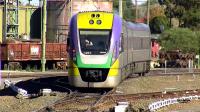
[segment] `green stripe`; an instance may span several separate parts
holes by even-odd
[[[112,57],[112,54],[109,54],[108,58],[105,64],[86,64],[82,63],[81,59],[80,54],[77,54],[77,67],[80,68],[110,68],[111,67],[111,63],[112,59],[111,61]]]

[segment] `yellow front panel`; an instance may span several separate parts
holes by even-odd
[[[69,59],[69,65],[68,76],[80,76],[79,70],[77,66],[75,65],[73,61]]]
[[[111,67],[109,71],[108,76],[115,76],[119,75],[119,59],[117,59],[113,65]]]
[[[83,13],[79,13],[77,17],[78,30],[79,29],[111,29],[112,27],[113,19],[113,15],[112,13],[102,12],[85,12]],[[89,21],[92,20],[95,22],[92,24],[90,24]],[[101,24],[97,24],[98,19],[99,20],[101,20]],[[99,13],[100,17],[96,17],[96,15],[98,15]],[[92,17],[92,15],[95,15],[95,17]]]

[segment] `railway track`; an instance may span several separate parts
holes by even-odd
[[[62,92],[66,93],[65,97],[58,100],[51,104],[37,110],[35,111],[39,112],[43,112],[52,110],[53,111],[81,111],[89,111],[94,112],[98,111],[107,110],[112,107],[116,105],[117,102],[124,101],[132,101],[144,99],[162,99],[192,95],[200,95],[200,91],[199,89],[195,90],[173,91],[145,93],[131,94],[121,94],[116,92],[115,89],[106,90],[98,89],[92,89],[94,90],[88,89],[74,88],[68,85],[66,76],[60,76],[58,77],[39,77],[41,78],[36,77],[30,80],[30,82],[35,86],[31,86],[27,85],[26,87],[27,88],[32,88],[39,87],[37,90],[41,89],[42,88],[50,88],[54,91]],[[147,76],[172,75],[186,74],[189,72],[175,72],[172,70],[174,72],[166,73],[168,74],[163,73],[164,69],[158,69],[160,70],[155,70],[150,72]],[[133,75],[128,78],[136,78],[139,76],[135,75]],[[200,69],[197,69],[197,73],[195,70],[194,74],[199,74]],[[22,86],[27,84],[23,83],[22,82]],[[37,92],[36,91],[36,90],[33,92],[32,90],[32,93]],[[22,77],[24,76],[23,74]]]
[[[20,84],[16,84],[17,86],[22,88],[26,90],[31,94],[34,96],[31,98],[40,97],[41,93],[40,95],[39,90],[43,89],[44,88],[49,88],[55,93],[60,92],[65,93],[65,97],[58,100],[49,105],[44,106],[44,107],[34,111],[39,112],[43,112],[51,110],[59,111],[63,110],[68,111],[78,111],[82,110],[83,111],[90,110],[94,105],[98,103],[98,101],[108,93],[111,89],[98,89],[80,88],[76,88],[72,87],[67,83],[68,81],[66,76],[60,76],[56,77],[49,77],[35,78],[31,79],[27,82],[21,82]],[[69,104],[75,104],[74,106],[72,105],[71,105],[69,109],[63,107],[67,107],[66,106],[67,103],[69,107]],[[80,106],[82,106],[82,109],[80,109]],[[78,108],[77,105],[80,105]]]

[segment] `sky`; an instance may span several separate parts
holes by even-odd
[[[144,2],[148,0],[137,0],[137,3],[140,4],[144,3]],[[135,0],[132,0],[133,3],[135,3]]]
[[[31,3],[33,5],[39,6],[39,0],[32,0]],[[28,2],[28,0],[20,0],[23,4],[27,4]]]
[[[39,0],[32,0],[31,3],[32,4],[38,6],[39,4]],[[145,2],[146,1],[148,0],[137,0],[138,4],[141,4]],[[28,0],[20,0],[23,4],[27,4],[28,2]],[[135,0],[131,0],[133,1],[134,4],[135,2]]]

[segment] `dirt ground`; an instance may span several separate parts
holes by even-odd
[[[179,77],[177,76],[149,76],[134,78],[128,79],[123,82],[118,86],[116,90],[118,93],[125,94],[145,93],[152,92],[169,91],[190,90],[200,89],[200,75],[194,75],[196,76],[190,75],[180,75]],[[1,90],[0,93],[0,101],[1,103],[0,108],[0,112],[24,112],[37,111],[42,108],[48,105],[50,105],[56,101],[66,96],[65,92],[64,94],[59,92],[56,96],[42,96],[37,98],[29,99],[19,99],[14,96],[16,95],[10,94],[3,94],[4,92],[9,90],[5,89],[7,90]],[[160,112],[174,112],[172,111],[185,112],[191,111],[194,112],[199,112],[200,110],[200,101],[191,101],[193,102],[172,105],[161,109]],[[143,99],[145,100],[129,101],[132,105],[132,107],[137,109],[142,108],[147,108],[147,107],[150,103],[160,100],[158,99]]]
[[[0,96],[0,103],[1,101],[0,108],[0,112],[31,112],[35,111],[36,112],[42,108],[49,105],[62,98],[66,95],[62,94],[58,94],[55,96],[42,96],[37,98],[31,99],[19,99],[14,96]]]
[[[187,75],[171,76],[150,76],[135,78],[128,79],[123,82],[118,86],[116,90],[118,93],[127,94],[145,93],[154,92],[174,91],[189,90],[193,90],[200,89],[200,76],[199,74],[194,76],[195,75],[189,75],[185,74]],[[190,112],[188,111],[196,112],[200,112],[200,101],[192,101],[192,102],[181,104],[172,105],[167,107],[160,110],[160,112],[184,112]],[[162,99],[146,99],[148,100],[143,99],[145,100],[132,101],[131,103],[133,107],[137,109],[140,108],[147,109],[147,107],[150,103],[161,100]]]
[[[178,76],[150,76],[135,78],[131,78],[126,80],[117,87],[117,91],[122,93],[124,94],[128,94],[145,93],[156,92],[173,91],[190,90],[200,89],[200,75],[194,75],[196,76],[190,75],[180,75]]]

